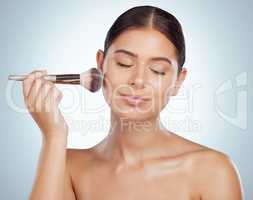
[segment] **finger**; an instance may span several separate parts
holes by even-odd
[[[45,103],[45,107],[47,112],[48,111],[52,110],[54,113],[57,109],[58,111],[58,105],[57,98],[60,98],[57,96],[61,96],[61,92],[54,86],[53,88],[52,86],[48,92],[47,96],[46,96],[44,101]]]
[[[33,104],[32,106],[32,102],[29,98],[29,96],[31,92],[32,88],[34,84],[34,82],[36,79],[36,77],[40,77],[42,75],[42,71],[34,70],[36,71],[31,72],[23,82],[23,86],[24,100],[26,104],[29,111],[32,112],[34,111]]]
[[[29,93],[29,95],[27,99],[28,104],[33,107],[35,107],[37,109],[35,106],[37,101],[41,99],[36,98],[39,96],[40,90],[43,85],[45,81],[46,80],[40,79],[42,78],[38,78],[36,79],[35,79]],[[36,110],[39,112],[41,111],[41,107],[40,106],[40,110]]]
[[[29,92],[33,83],[33,82],[37,75],[38,77],[40,72],[41,74],[42,72],[43,71],[36,70],[34,71],[27,75],[27,76],[23,81],[23,94],[26,99],[29,95]]]
[[[63,96],[62,92],[59,92],[59,93],[56,98],[56,105],[58,106]]]
[[[54,84],[52,82],[48,81],[45,80],[42,84],[36,98],[37,98],[36,100],[35,107],[43,108],[45,107],[44,103],[45,104],[44,102],[47,95],[49,91],[53,86],[54,88]]]
[[[35,71],[31,74],[30,74],[28,78],[30,78],[32,81],[30,88],[29,92],[28,90],[27,98],[29,97],[32,90],[31,90],[34,85],[36,80],[42,78],[42,76],[44,76],[46,72],[44,71]],[[36,86],[39,87],[39,85]],[[40,81],[37,83],[38,84]]]
[[[31,107],[35,101],[36,97],[37,94],[41,85],[44,81],[45,80],[41,77],[45,74],[45,71],[41,71],[35,70],[37,71],[34,71],[30,74],[29,74],[27,79],[30,81],[29,89],[27,93],[26,94],[26,101],[29,107]]]
[[[53,92],[53,97],[54,99],[52,104],[53,108],[52,107],[53,111],[53,118],[55,123],[57,123],[60,118],[61,113],[58,106],[59,106],[59,103],[62,98],[62,94],[61,91],[60,91],[56,88]]]

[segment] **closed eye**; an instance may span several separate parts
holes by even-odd
[[[162,72],[156,71],[152,69],[151,70],[155,73],[161,75],[165,75],[165,72]]]
[[[126,65],[122,63],[117,62],[117,64],[123,67],[131,67],[133,65]]]
[[[165,72],[161,72],[151,69],[151,71],[152,71],[156,74],[161,75],[165,75]],[[118,65],[124,67],[130,67],[133,65],[128,65],[121,63],[117,62]]]

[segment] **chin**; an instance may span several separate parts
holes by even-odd
[[[117,109],[111,108],[113,113],[118,117],[121,118],[125,120],[134,121],[145,121],[150,119],[151,118],[156,117],[153,115],[155,114],[150,111],[147,111],[143,110],[140,108],[136,108],[132,107],[132,108]]]

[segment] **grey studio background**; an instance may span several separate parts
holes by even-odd
[[[26,74],[35,69],[47,69],[49,73],[79,73],[96,66],[96,50],[102,49],[106,33],[113,22],[120,14],[131,7],[139,5],[154,5],[166,10],[175,15],[181,22],[186,39],[186,61],[185,65],[188,69],[188,76],[177,97],[174,97],[162,113],[161,117],[165,126],[178,134],[194,141],[226,153],[236,164],[240,173],[244,190],[245,199],[249,200],[253,199],[252,150],[253,139],[252,118],[252,97],[250,80],[253,64],[252,58],[253,32],[252,22],[253,18],[253,4],[251,0],[241,2],[232,0],[188,1],[95,1],[90,2],[86,1],[36,1],[0,0],[0,11],[0,83],[1,131],[0,150],[1,154],[0,163],[0,200],[27,200],[33,182],[41,143],[41,135],[39,129],[25,109],[20,82],[7,82],[8,74]],[[92,94],[79,86],[59,86],[64,95],[60,107],[70,127],[70,132],[68,140],[68,148],[88,148],[100,141],[106,136],[109,125],[109,110],[101,91]]]

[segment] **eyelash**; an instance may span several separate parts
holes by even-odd
[[[165,75],[165,72],[160,72],[150,69],[156,74],[161,75]],[[131,65],[126,65],[118,62],[117,64],[120,66],[124,67],[128,67],[126,68],[133,66]]]

